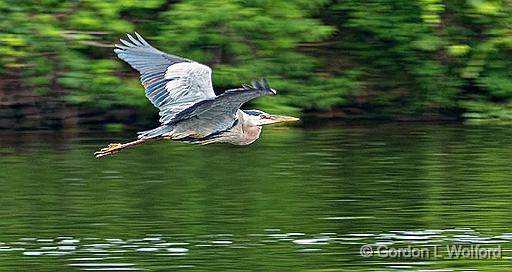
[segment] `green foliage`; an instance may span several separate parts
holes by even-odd
[[[162,50],[203,62],[214,67],[214,81],[220,90],[234,87],[265,76],[281,96],[253,101],[263,109],[287,112],[328,110],[349,105],[365,105],[376,113],[417,115],[455,110],[467,117],[509,119],[512,100],[512,62],[510,58],[512,43],[512,4],[505,1],[463,0],[371,0],[299,0],[281,1],[259,0],[194,0],[106,1],[0,0],[0,73],[18,76],[26,87],[41,95],[50,94],[63,95],[72,103],[108,107],[119,104],[149,107],[135,73],[114,57],[111,44],[124,34],[136,30]]]
[[[444,6],[436,1],[386,1],[340,1],[332,7],[336,16],[343,19],[335,21],[340,29],[346,28],[349,33],[341,44],[347,51],[351,51],[356,62],[355,66],[365,72],[365,78],[366,92],[370,94],[368,99],[370,103],[384,108],[391,113],[416,114],[423,110],[442,107],[453,107],[453,98],[461,86],[456,77],[450,74],[448,65],[444,65],[443,60],[438,57],[445,43],[436,26],[440,23],[439,13],[444,10]]]
[[[69,101],[99,106],[107,106],[115,104],[145,105],[138,84],[130,83],[114,74],[120,70],[121,64],[113,58],[111,42],[119,32],[132,31],[134,28],[132,23],[121,18],[123,11],[135,7],[153,7],[163,1],[145,1],[141,4],[136,1],[82,1],[78,2],[45,0],[41,1],[21,1],[8,0],[0,2],[0,49],[2,53],[0,59],[1,71],[17,72],[21,77],[24,87],[32,89],[36,94],[63,93]]]
[[[312,13],[327,2],[322,0],[308,1],[299,0],[291,1],[229,1],[217,0],[205,2],[200,0],[181,1],[171,9],[161,14],[162,30],[159,36],[169,44],[163,48],[171,52],[177,52],[215,66],[214,80],[217,85],[227,88],[236,86],[255,78],[267,77],[275,88],[282,91],[283,98],[259,102],[263,105],[275,108],[280,105],[288,111],[298,106],[307,107],[321,105],[323,109],[337,103],[317,103],[314,98],[319,94],[308,91],[313,82],[326,86],[331,85],[338,79],[325,79],[315,74],[320,64],[315,58],[296,49],[301,42],[318,42],[329,37],[335,28],[323,24],[320,20],[310,18]],[[343,85],[336,85],[339,87],[333,97],[327,99],[341,99],[346,89]],[[303,103],[308,99],[310,103]]]
[[[334,1],[329,10],[329,15],[339,30],[347,34],[337,42],[352,54],[353,66],[363,71],[366,76],[363,81],[365,87],[363,93],[369,94],[365,99],[371,104],[394,114],[418,114],[439,109],[462,109],[467,112],[466,117],[476,116],[469,113],[480,110],[474,105],[485,105],[477,102],[468,105],[467,101],[483,101],[501,110],[512,98],[510,67],[511,63],[507,54],[511,47],[512,33],[508,27],[511,23],[512,5],[506,2],[471,0],[466,1],[458,0],[445,1],[435,0],[409,1],[405,0],[391,1],[382,0],[368,1],[350,0],[352,1]]]

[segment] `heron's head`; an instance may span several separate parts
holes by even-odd
[[[299,118],[281,115],[274,115],[258,110],[244,110],[244,114],[245,113],[250,116],[258,126],[266,125],[271,124],[283,122],[292,122],[301,120]]]

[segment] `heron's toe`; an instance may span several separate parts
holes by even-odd
[[[106,147],[94,153],[97,156],[95,157],[99,157],[111,154],[116,152],[123,148],[123,144],[117,143],[113,143],[115,144],[110,144]]]
[[[122,144],[118,143],[112,143],[114,144],[110,144],[106,147],[101,149],[100,152],[107,152],[118,149],[122,147]]]

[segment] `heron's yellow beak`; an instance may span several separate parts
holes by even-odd
[[[266,119],[268,119],[269,123],[270,124],[274,123],[287,122],[291,122],[300,121],[300,119],[295,117],[286,116],[278,115],[268,115]]]

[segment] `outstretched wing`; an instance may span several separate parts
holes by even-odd
[[[263,79],[258,81],[254,81],[252,85],[226,91],[220,95],[212,99],[198,102],[198,103],[180,113],[177,117],[180,120],[196,117],[201,121],[205,121],[203,125],[214,131],[220,131],[228,129],[232,126],[235,119],[235,114],[243,104],[257,97],[271,95],[275,95],[276,91],[270,88],[266,80]]]
[[[200,101],[211,99],[216,97],[213,88],[211,78],[211,70],[208,66],[183,58],[165,53],[153,47],[147,42],[136,32],[136,38],[127,33],[129,41],[120,39],[122,45],[117,45],[114,51],[119,57],[141,73],[140,79],[145,89],[145,94],[152,104],[160,110],[160,123],[167,124],[177,121],[177,115]]]
[[[262,96],[275,95],[276,91],[270,88],[270,87],[265,79],[262,79],[257,81],[253,81],[251,85],[246,85],[241,88],[234,89],[225,91],[224,93],[214,98],[209,108],[204,109],[209,111],[218,112],[228,113],[234,115],[241,106],[245,103],[255,98]]]

